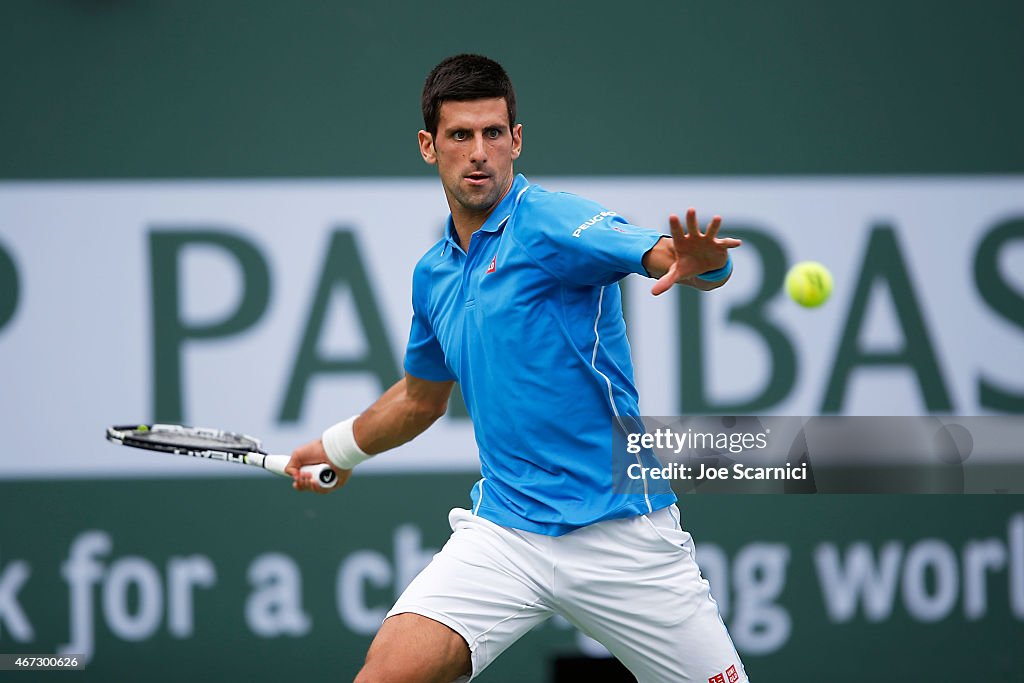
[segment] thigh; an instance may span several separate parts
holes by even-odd
[[[575,575],[565,582],[568,591],[557,596],[559,609],[584,632],[601,642],[629,668],[641,683],[715,682],[734,683],[747,680],[741,663],[709,589],[696,564],[692,539],[679,525],[675,506],[650,515],[602,523],[586,529],[565,552],[575,558],[561,563]]]
[[[470,650],[461,636],[448,627],[431,619],[415,614],[399,614],[386,620],[372,642],[363,667],[355,683],[369,682],[380,683],[449,683],[471,673]]]
[[[538,543],[546,541],[505,529],[462,510],[453,510],[450,516],[453,530],[452,537],[424,570],[408,586],[389,613],[385,625],[398,615],[415,614],[443,625],[460,636],[469,652],[473,676],[478,675],[502,652],[532,628],[552,615],[545,595],[546,590],[538,578],[547,576],[542,567],[551,563]]]

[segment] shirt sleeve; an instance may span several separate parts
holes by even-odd
[[[536,197],[525,196],[515,229],[517,239],[535,261],[557,277],[575,285],[608,285],[631,273],[648,276],[642,264],[643,256],[664,236],[659,232],[631,224],[616,213],[593,202],[571,194],[538,192]]]
[[[412,305],[413,303],[413,315],[409,339],[406,350],[404,365],[405,371],[412,376],[431,381],[452,381],[456,380],[448,368],[445,359],[443,350],[435,334],[428,315],[426,306],[429,283],[429,273],[427,269],[418,266],[414,271]]]

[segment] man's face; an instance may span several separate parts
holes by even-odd
[[[522,140],[522,126],[518,124],[510,130],[507,107],[504,97],[467,101],[446,101],[441,106],[437,132],[434,137],[425,131],[419,131],[420,152],[427,163],[436,165],[453,213],[460,207],[468,214],[489,212],[509,189],[513,179],[513,161],[520,155]]]

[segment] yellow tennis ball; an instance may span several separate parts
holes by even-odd
[[[790,297],[799,304],[805,307],[817,307],[824,303],[829,297],[832,291],[833,283],[830,272],[821,263],[810,261],[804,261],[796,264],[789,270],[785,279],[785,287]]]

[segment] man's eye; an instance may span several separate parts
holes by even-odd
[[[463,141],[468,138],[468,134],[464,131],[455,131],[452,137],[457,141]]]
[[[501,133],[500,129],[493,128],[487,130],[486,134],[487,134],[488,138],[492,139],[496,139],[500,137]]]

